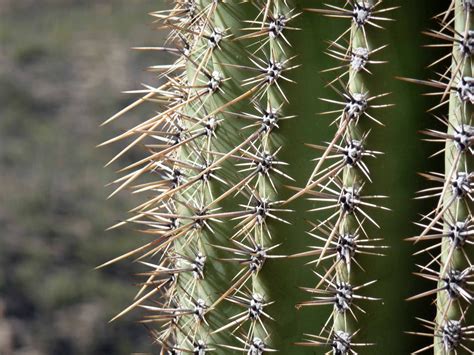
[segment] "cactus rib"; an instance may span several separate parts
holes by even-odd
[[[466,247],[470,242],[472,231],[472,215],[471,211],[473,178],[473,174],[471,170],[472,150],[470,137],[473,132],[471,119],[473,102],[471,93],[472,59],[474,52],[472,45],[473,32],[472,1],[453,0],[447,11],[437,16],[441,24],[441,29],[428,31],[424,33],[438,42],[447,42],[451,52],[430,65],[435,66],[450,60],[448,68],[437,80],[426,81],[410,79],[408,81],[429,86],[441,97],[441,102],[429,110],[434,111],[449,106],[448,118],[434,116],[445,127],[446,131],[431,129],[422,132],[430,138],[426,140],[441,143],[445,146],[434,155],[444,154],[444,173],[433,172],[420,174],[436,186],[419,191],[417,198],[421,199],[430,198],[438,199],[436,207],[429,213],[423,216],[418,225],[423,229],[420,235],[407,239],[416,242],[436,242],[420,250],[414,254],[430,253],[431,259],[426,265],[418,265],[420,270],[416,275],[436,283],[435,288],[409,298],[413,300],[425,297],[436,297],[436,318],[434,322],[422,319],[422,324],[430,333],[412,332],[412,334],[434,338],[432,343],[415,352],[433,351],[434,354],[452,354],[471,353],[468,342],[473,340],[471,333],[474,326],[469,325],[468,309],[473,299],[474,295],[470,287],[473,269]]]
[[[322,207],[318,206],[311,211],[334,210],[330,216],[322,220],[311,224],[310,235],[323,245],[313,246],[311,251],[298,254],[295,256],[313,256],[312,264],[318,265],[324,261],[329,262],[327,269],[323,274],[316,271],[319,279],[316,286],[304,289],[312,295],[312,300],[300,303],[299,307],[308,306],[331,305],[333,309],[329,318],[318,335],[309,335],[300,345],[332,348],[333,354],[353,354],[355,348],[373,345],[372,343],[361,343],[354,340],[359,332],[357,321],[360,312],[364,312],[359,303],[363,301],[379,301],[375,298],[359,294],[359,290],[372,285],[376,281],[360,282],[361,278],[357,269],[362,267],[357,260],[361,254],[382,255],[381,250],[387,247],[380,244],[381,239],[369,237],[367,224],[379,227],[377,223],[370,215],[371,208],[388,210],[374,202],[385,196],[363,194],[367,184],[372,182],[366,159],[378,156],[380,152],[367,149],[371,123],[382,125],[379,120],[372,115],[374,110],[391,106],[377,101],[388,94],[371,95],[373,79],[369,67],[385,61],[374,60],[374,56],[386,46],[375,47],[371,38],[375,32],[381,29],[381,23],[391,20],[384,15],[395,8],[382,8],[382,1],[362,0],[364,1],[349,1],[343,7],[327,4],[325,9],[307,9],[326,16],[351,20],[351,25],[335,40],[331,42],[327,51],[328,55],[339,60],[341,64],[324,72],[338,72],[337,77],[329,83],[339,97],[338,99],[321,99],[327,103],[336,105],[340,108],[322,113],[339,115],[332,123],[337,123],[336,133],[326,146],[309,145],[321,151],[323,155],[316,160],[316,165],[305,187],[297,192],[290,200],[307,193],[312,201],[324,203]]]

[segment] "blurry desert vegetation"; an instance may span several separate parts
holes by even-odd
[[[103,186],[113,178],[113,169],[100,168],[112,154],[110,150],[94,147],[110,135],[110,131],[98,127],[99,123],[130,100],[129,96],[119,94],[124,90],[137,87],[148,76],[142,69],[151,64],[149,56],[130,50],[131,46],[160,41],[159,35],[152,29],[148,12],[157,7],[156,2],[141,0],[106,1],[54,0],[0,0],[0,178],[2,189],[0,198],[0,355],[81,354],[121,354],[147,350],[147,332],[132,322],[107,325],[108,319],[131,299],[134,290],[131,268],[110,268],[100,272],[92,271],[93,267],[135,245],[128,230],[107,234],[103,230],[120,218],[133,202],[125,195],[105,204],[108,191]]]

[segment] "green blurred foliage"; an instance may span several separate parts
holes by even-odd
[[[139,244],[144,237],[130,228],[106,233],[104,229],[123,217],[137,202],[126,192],[106,201],[108,189],[103,186],[114,177],[113,168],[102,169],[103,165],[119,147],[96,149],[97,144],[153,112],[152,106],[137,111],[110,127],[98,128],[99,123],[132,99],[119,91],[137,88],[143,82],[153,83],[154,77],[141,69],[169,59],[153,53],[142,54],[129,50],[131,46],[161,44],[164,34],[154,31],[147,13],[163,5],[162,1],[132,0],[87,1],[73,0],[16,1],[0,0],[0,216],[0,331],[0,354],[123,354],[152,351],[146,330],[130,317],[112,324],[106,322],[133,298],[136,268],[127,263],[94,272],[95,266]],[[383,112],[380,118],[387,127],[374,129],[370,143],[375,149],[385,151],[385,155],[370,163],[375,182],[368,191],[391,195],[387,204],[394,212],[373,213],[382,226],[380,233],[391,247],[386,258],[371,258],[362,262],[368,271],[367,278],[380,280],[370,293],[384,299],[383,303],[366,307],[368,315],[362,318],[362,335],[378,344],[365,354],[406,354],[421,346],[423,341],[402,333],[419,328],[414,316],[432,317],[433,310],[428,301],[405,303],[404,298],[427,286],[410,274],[420,259],[410,256],[415,248],[401,240],[418,232],[411,222],[429,209],[429,205],[411,200],[415,191],[425,184],[415,172],[442,169],[441,160],[426,159],[435,147],[420,142],[419,129],[437,126],[425,111],[433,101],[419,96],[425,89],[394,80],[395,75],[422,78],[432,75],[423,68],[441,53],[420,47],[430,41],[419,33],[435,25],[429,18],[446,6],[447,2],[435,3],[431,0],[385,0],[386,6],[403,5],[393,16],[397,20],[380,33],[379,44],[391,44],[381,55],[391,63],[373,69],[375,77],[381,78],[378,90],[392,92],[389,101],[397,106]],[[299,17],[297,25],[304,29],[289,36],[302,66],[292,74],[299,85],[290,87],[291,106],[287,110],[299,118],[282,124],[282,131],[287,132],[289,145],[282,151],[281,159],[291,163],[291,173],[302,186],[313,166],[310,161],[316,153],[303,145],[328,140],[333,129],[328,127],[329,118],[315,114],[329,108],[317,98],[336,96],[325,84],[333,78],[318,72],[334,65],[334,61],[323,54],[327,42],[343,31],[343,21],[306,13]],[[269,267],[277,276],[275,286],[289,311],[276,317],[281,324],[294,323],[295,333],[282,341],[298,341],[303,332],[318,332],[330,309],[295,311],[294,304],[307,296],[295,288],[314,284],[314,278],[304,260],[270,262]],[[316,215],[303,212],[312,206],[301,198],[290,206],[297,210],[290,227],[282,226],[287,234],[286,254],[304,250],[312,240],[304,232],[309,228],[304,219],[316,219]],[[304,0],[296,2],[299,8],[321,6],[322,1]],[[318,353],[292,348],[291,354]],[[126,156],[131,162],[140,151]]]

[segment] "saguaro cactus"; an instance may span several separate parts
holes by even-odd
[[[315,272],[319,278],[316,286],[303,288],[312,295],[311,300],[301,303],[298,307],[329,305],[333,308],[331,314],[319,334],[308,336],[306,341],[298,343],[305,346],[332,347],[334,354],[348,354],[356,349],[371,344],[355,340],[358,330],[356,313],[364,310],[359,306],[360,301],[377,301],[377,298],[366,296],[361,290],[376,282],[364,280],[360,271],[362,267],[357,260],[360,254],[382,255],[379,250],[386,247],[380,245],[380,238],[372,238],[367,231],[367,223],[380,227],[370,215],[370,208],[387,209],[376,204],[371,200],[385,197],[377,195],[364,195],[365,184],[372,182],[366,160],[381,153],[367,149],[369,132],[373,123],[382,124],[374,115],[374,110],[390,106],[376,102],[388,94],[375,94],[371,92],[371,83],[373,79],[370,70],[371,65],[381,63],[374,58],[384,47],[374,47],[371,38],[373,33],[381,28],[379,23],[390,20],[383,15],[396,8],[383,8],[382,1],[349,1],[345,7],[328,4],[326,9],[308,9],[330,17],[339,17],[348,20],[348,27],[336,40],[332,41],[328,50],[328,54],[344,63],[325,72],[338,71],[338,76],[329,84],[340,97],[336,99],[321,99],[324,101],[341,107],[323,114],[336,114],[337,132],[326,146],[310,145],[318,150],[323,151],[304,189],[300,189],[293,199],[304,194],[311,195],[310,200],[325,203],[322,207],[317,206],[312,211],[334,210],[329,217],[311,224],[310,234],[318,243],[309,251],[294,255],[315,258],[309,263],[319,266],[321,261],[330,261],[326,271],[320,271],[318,267]]]
[[[233,1],[186,0],[175,1],[172,9],[152,14],[170,31],[166,46],[138,48],[170,53],[178,57],[172,64],[151,68],[156,70],[164,83],[158,87],[148,87],[134,92],[145,96],[107,121],[112,121],[144,101],[156,103],[158,113],[123,134],[104,143],[108,144],[126,138],[136,137],[113,161],[137,143],[145,144],[147,156],[121,170],[127,174],[115,181],[119,186],[114,193],[128,186],[136,193],[147,193],[152,197],[133,210],[134,216],[118,225],[132,222],[142,227],[152,240],[141,247],[108,262],[104,266],[133,255],[149,270],[143,273],[146,278],[132,304],[119,314],[116,318],[139,306],[149,312],[143,320],[150,327],[154,340],[161,345],[162,353],[222,353],[236,351],[258,354],[273,351],[273,337],[279,337],[272,325],[279,313],[278,300],[272,300],[271,275],[265,272],[264,264],[283,258],[278,253],[281,237],[274,228],[275,223],[287,222],[278,214],[291,211],[280,206],[279,191],[283,182],[292,180],[283,170],[286,164],[278,159],[278,153],[284,143],[284,134],[279,132],[279,121],[292,117],[283,113],[287,100],[282,82],[291,82],[287,75],[293,68],[290,45],[286,35],[296,14],[285,0],[250,1],[245,4]],[[140,177],[146,181],[135,184]]]
[[[162,47],[137,47],[173,57],[174,62],[151,67],[159,84],[130,92],[141,97],[105,122],[110,123],[144,103],[156,112],[135,126],[104,143],[129,142],[109,163],[113,163],[134,147],[142,146],[143,156],[121,169],[113,195],[125,189],[147,198],[132,210],[132,216],[111,228],[129,224],[138,227],[149,240],[145,244],[106,263],[102,267],[129,257],[142,264],[144,277],[134,300],[115,319],[139,307],[145,315],[142,319],[162,354],[242,353],[256,355],[277,351],[288,352],[288,338],[295,337],[296,327],[278,325],[279,315],[286,312],[280,295],[300,295],[301,289],[277,290],[267,264],[285,265],[287,258],[306,258],[318,277],[303,285],[310,298],[296,307],[329,306],[331,311],[316,307],[326,321],[320,326],[313,322],[314,331],[292,347],[291,353],[322,351],[340,355],[369,352],[375,340],[373,326],[364,315],[366,301],[380,304],[367,260],[384,255],[383,228],[370,213],[376,209],[388,210],[377,202],[384,197],[367,191],[387,192],[384,184],[369,173],[373,158],[382,159],[371,138],[383,124],[387,93],[378,91],[377,84],[390,78],[372,74],[372,67],[384,64],[385,43],[378,43],[391,10],[397,9],[380,0],[352,0],[327,3],[324,8],[306,10],[346,21],[343,32],[335,34],[326,53],[339,64],[323,71],[323,77],[333,74],[326,88],[335,97],[322,99],[323,105],[336,107],[322,114],[332,116],[335,133],[323,144],[307,144],[320,153],[304,188],[290,177],[290,167],[277,156],[288,141],[281,121],[294,117],[288,92],[299,49],[291,47],[289,31],[296,30],[293,20],[300,14],[289,0],[173,0],[170,9],[151,13],[168,35]],[[442,185],[422,191],[421,197],[439,197],[438,205],[419,222],[424,232],[410,240],[417,242],[437,241],[419,252],[435,255],[427,265],[420,266],[419,276],[437,283],[433,289],[411,298],[436,295],[437,313],[435,322],[422,320],[429,333],[416,333],[434,338],[433,343],[417,352],[428,350],[440,354],[472,353],[468,345],[474,329],[467,320],[468,308],[474,297],[470,288],[473,269],[466,246],[472,244],[473,226],[471,210],[473,175],[471,170],[474,130],[471,120],[474,98],[472,62],[474,30],[471,26],[474,3],[466,0],[454,0],[448,10],[439,16],[441,30],[427,33],[452,51],[433,65],[451,59],[450,69],[433,81],[407,80],[432,86],[442,99],[436,110],[449,105],[449,116],[437,118],[448,130],[427,129],[430,139],[444,143],[445,172],[423,174],[426,178]],[[289,256],[283,243],[292,241],[278,229],[278,223],[288,223],[290,201],[306,195],[317,213],[331,212],[308,224],[315,244],[308,250]],[[283,190],[294,195],[285,201]]]
[[[435,88],[442,101],[431,110],[444,110],[449,105],[448,116],[434,116],[446,127],[446,131],[430,129],[423,132],[430,137],[426,140],[443,143],[444,147],[435,154],[444,154],[445,168],[443,173],[432,172],[421,175],[437,185],[420,191],[418,198],[439,198],[435,208],[424,216],[418,224],[424,229],[420,235],[409,239],[415,242],[436,242],[416,253],[429,253],[431,260],[425,265],[417,265],[420,269],[417,275],[436,283],[433,289],[414,296],[409,299],[436,296],[436,318],[434,322],[422,319],[423,327],[430,329],[429,333],[413,333],[433,338],[433,343],[416,352],[431,350],[436,354],[448,354],[473,353],[469,344],[474,328],[468,321],[469,306],[474,298],[470,286],[474,270],[471,263],[467,246],[472,243],[472,221],[471,204],[473,200],[472,189],[473,175],[471,171],[472,149],[473,140],[472,111],[473,98],[472,93],[472,57],[474,53],[472,12],[474,8],[472,1],[460,0],[453,0],[447,11],[437,16],[441,23],[441,29],[425,33],[438,41],[434,46],[449,48],[450,52],[432,64],[433,66],[448,60],[451,61],[446,72],[440,74],[438,79],[430,81],[408,80]]]

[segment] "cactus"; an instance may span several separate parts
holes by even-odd
[[[429,137],[425,140],[441,143],[445,146],[434,155],[444,154],[445,172],[433,172],[420,174],[435,185],[419,192],[418,199],[438,198],[436,206],[431,212],[424,215],[418,224],[423,228],[421,234],[408,240],[428,244],[414,254],[427,254],[431,257],[427,264],[418,266],[420,271],[415,274],[434,283],[432,289],[413,296],[408,300],[414,300],[424,297],[436,297],[436,317],[434,322],[421,318],[422,326],[430,332],[412,332],[412,334],[433,338],[432,343],[415,352],[431,351],[435,354],[450,354],[473,353],[472,346],[468,343],[473,340],[472,333],[474,326],[469,324],[469,308],[474,296],[470,287],[473,269],[466,247],[471,244],[472,222],[471,203],[473,199],[471,165],[473,128],[472,123],[472,57],[474,53],[472,20],[473,2],[464,0],[453,0],[447,11],[437,16],[442,28],[425,33],[438,42],[432,46],[449,48],[450,52],[430,65],[434,67],[449,60],[448,69],[435,80],[428,81],[404,79],[408,81],[430,86],[435,89],[434,94],[441,97],[440,103],[429,111],[442,111],[443,115],[434,117],[444,126],[446,130],[429,129],[422,132]],[[449,113],[445,119],[444,112]]]
[[[158,113],[124,133],[104,143],[109,144],[124,139],[133,139],[131,143],[111,160],[112,163],[135,145],[145,145],[146,156],[120,170],[126,174],[113,182],[118,185],[113,194],[129,187],[135,193],[148,193],[152,197],[132,210],[134,216],[112,227],[134,222],[152,239],[142,246],[102,265],[106,265],[134,256],[146,269],[141,275],[144,279],[133,303],[117,315],[115,319],[136,308],[143,308],[147,312],[142,321],[149,329],[154,342],[160,345],[162,354],[222,352],[236,351],[257,354],[273,351],[280,336],[274,326],[274,319],[280,312],[278,300],[272,299],[271,274],[265,271],[265,264],[279,261],[285,256],[278,252],[284,238],[275,228],[278,223],[287,223],[281,214],[292,211],[283,207],[279,192],[283,183],[292,180],[284,171],[287,164],[278,159],[278,153],[284,143],[284,132],[280,132],[280,122],[293,116],[283,113],[288,100],[284,92],[286,84],[293,82],[287,75],[295,68],[287,35],[293,19],[298,15],[286,0],[249,1],[244,4],[235,1],[185,0],[174,2],[174,8],[151,14],[170,32],[165,45],[160,47],[139,47],[140,50],[152,50],[172,54],[176,59],[172,64],[153,67],[162,83],[159,87],[146,86],[143,90],[131,91],[144,96],[105,122],[111,122],[142,103],[151,102],[156,104]]]
[[[168,35],[163,46],[138,48],[174,58],[170,64],[150,67],[157,75],[158,86],[147,85],[130,93],[141,97],[105,122],[109,124],[145,103],[156,113],[102,145],[126,141],[125,147],[110,161],[109,165],[141,145],[144,155],[120,170],[123,175],[114,181],[113,195],[125,189],[148,197],[131,211],[133,216],[111,227],[137,226],[149,240],[141,246],[101,265],[105,266],[131,257],[144,268],[136,297],[115,319],[141,308],[142,320],[162,354],[244,353],[254,355],[278,351],[283,353],[330,352],[334,354],[372,353],[369,347],[376,342],[375,330],[363,309],[381,305],[370,270],[371,257],[385,255],[384,230],[370,211],[389,210],[378,202],[386,190],[385,184],[370,173],[373,158],[383,160],[371,139],[383,124],[387,93],[378,90],[378,83],[388,78],[372,68],[384,64],[386,43],[378,43],[393,7],[380,0],[349,0],[328,4],[322,9],[306,9],[331,18],[342,18],[348,26],[331,41],[326,53],[339,64],[323,71],[323,76],[333,75],[326,86],[335,96],[322,99],[320,104],[335,107],[322,114],[334,118],[335,134],[324,144],[307,144],[320,153],[304,188],[291,178],[299,173],[278,157],[290,141],[282,122],[293,117],[297,108],[289,105],[293,71],[297,66],[296,49],[290,44],[298,12],[289,0],[173,0],[171,9],[157,11],[151,14]],[[470,209],[472,178],[469,157],[474,151],[471,125],[473,36],[470,32],[472,1],[456,0],[440,17],[442,30],[427,33],[454,49],[443,60],[453,59],[449,71],[440,75],[439,81],[409,80],[435,87],[442,99],[436,110],[449,104],[449,118],[437,118],[448,128],[446,133],[435,129],[424,131],[432,140],[445,142],[446,171],[422,175],[441,186],[422,191],[421,198],[439,196],[437,207],[421,219],[422,234],[409,239],[416,242],[435,241],[439,242],[418,252],[431,255],[440,246],[442,251],[420,269],[419,276],[436,283],[433,289],[410,299],[437,295],[437,321],[421,320],[428,333],[416,333],[434,338],[433,344],[420,350],[434,350],[436,354],[461,353],[468,350],[472,329],[467,320],[472,270],[465,246],[471,244],[472,224]],[[317,277],[301,287],[311,298],[298,303],[297,309],[315,306],[324,319],[320,327],[311,319],[312,333],[302,338],[292,323],[278,324],[281,317],[287,322],[285,302],[302,294],[276,280],[275,270],[284,270],[291,259],[307,258]],[[314,212],[332,211],[320,220],[309,221],[309,234],[314,242],[309,251],[289,252],[299,243],[286,236],[280,225],[295,221],[288,204],[306,194]],[[296,312],[301,319],[309,312]],[[288,344],[298,338],[297,344]]]
[[[318,335],[308,335],[306,340],[298,343],[303,346],[318,347],[332,347],[333,354],[349,354],[372,343],[357,341],[359,313],[363,313],[360,303],[366,301],[378,301],[378,298],[366,296],[364,289],[376,282],[367,280],[361,274],[362,267],[358,261],[360,254],[382,255],[381,250],[387,247],[380,245],[381,238],[372,238],[366,224],[380,227],[370,215],[370,208],[387,209],[373,202],[385,196],[364,194],[365,185],[372,182],[366,159],[376,157],[380,152],[368,149],[369,133],[373,124],[383,125],[374,115],[376,110],[390,106],[379,101],[388,94],[373,94],[372,82],[376,80],[371,75],[370,66],[384,62],[375,59],[385,46],[375,47],[371,37],[382,28],[380,23],[391,20],[384,15],[396,7],[383,8],[382,1],[365,0],[361,1],[348,1],[344,7],[329,4],[323,9],[307,9],[326,16],[347,19],[349,27],[331,43],[326,53],[344,63],[323,72],[338,72],[337,77],[328,84],[339,97],[335,99],[321,99],[327,103],[337,105],[336,109],[322,113],[336,116],[337,129],[335,135],[326,146],[309,145],[323,152],[319,158],[305,188],[301,189],[294,188],[297,192],[289,201],[308,193],[310,201],[323,202],[323,207],[317,206],[312,211],[334,210],[321,221],[311,222],[310,235],[317,241],[310,251],[297,254],[293,257],[313,257],[309,264],[316,265],[316,274],[319,279],[315,287],[303,288],[312,296],[311,300],[300,303],[298,307],[329,305],[333,310]],[[322,273],[318,267],[322,261],[329,261],[327,269]]]

